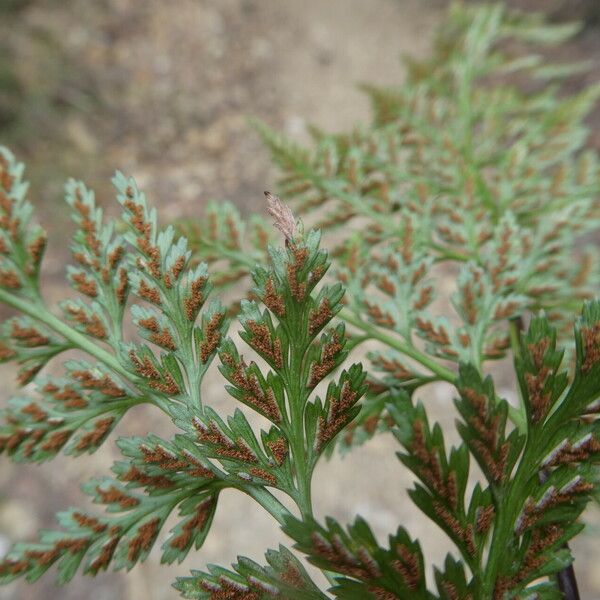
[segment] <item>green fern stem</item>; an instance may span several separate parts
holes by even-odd
[[[117,373],[130,380],[132,376],[129,372],[125,370],[115,357],[92,342],[85,336],[63,322],[47,310],[47,309],[41,302],[33,304],[27,300],[16,297],[0,288],[0,302],[8,305],[36,320],[40,321],[71,342],[78,348],[86,352]]]
[[[122,376],[127,384],[134,385],[135,381],[134,376],[119,363],[116,357],[99,346],[52,314],[41,301],[34,303],[22,298],[18,298],[0,288],[0,302],[1,302],[46,325],[70,342],[73,347],[80,349],[92,356],[107,367]],[[137,397],[128,399],[131,405],[143,403],[150,403],[156,406],[166,413],[170,415],[169,406],[157,398]]]
[[[287,519],[292,518],[292,513],[270,492],[265,487],[253,485],[239,485],[238,489],[251,497],[257,502],[270,514],[271,514],[280,525],[284,525]]]
[[[527,493],[527,485],[531,477],[531,472],[537,472],[538,464],[538,441],[535,432],[530,432],[523,455],[514,477],[502,494],[498,498],[497,507],[498,515],[493,532],[486,567],[477,583],[476,600],[486,600],[493,597],[494,587],[498,577],[501,573],[501,568],[507,556],[507,550],[514,535],[514,527],[522,507],[523,500]]]
[[[413,346],[395,337],[383,332],[378,328],[364,321],[355,315],[348,309],[345,308],[340,311],[339,316],[348,323],[362,330],[370,339],[375,339],[420,363],[422,365],[427,368],[439,379],[455,385],[457,380],[457,374],[437,362],[432,358],[422,352]],[[518,430],[522,432],[526,432],[526,417],[523,409],[514,407],[509,404],[508,407],[509,417]]]
[[[297,332],[288,331],[288,335],[291,342],[290,347],[290,358],[289,369],[286,375],[288,380],[290,395],[289,401],[290,409],[290,425],[291,429],[290,444],[296,472],[298,493],[297,502],[303,518],[311,518],[313,514],[311,486],[313,465],[305,444],[304,413],[306,398],[306,379],[302,376],[303,370],[303,361],[307,348],[307,344],[302,333],[300,340],[293,334]],[[300,324],[307,322],[307,317],[301,313],[294,316],[293,322]]]

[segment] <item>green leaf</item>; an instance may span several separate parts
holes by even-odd
[[[313,520],[300,521],[290,518],[284,527],[284,531],[297,542],[295,547],[307,555],[309,561],[320,568],[340,574],[332,591],[340,598],[358,598],[358,593],[362,593],[364,598],[376,598],[386,594],[391,598],[431,598],[425,587],[425,579],[423,558],[418,542],[413,541],[402,527],[389,537],[389,548],[383,548],[379,546],[367,523],[359,517],[345,530],[334,520],[328,517],[324,527]]]
[[[193,545],[198,549],[205,540],[213,518],[219,491],[226,486],[218,471],[211,466],[195,447],[180,437],[169,443],[153,435],[147,438],[131,438],[119,440],[119,446],[128,461],[116,463],[113,467],[116,478],[91,479],[82,489],[97,502],[106,506],[106,516],[98,517],[85,511],[71,509],[57,516],[63,531],[41,530],[39,542],[29,544],[17,544],[0,564],[0,581],[5,583],[23,575],[30,581],[35,580],[54,564],[58,564],[58,582],[63,583],[72,579],[82,560],[84,573],[95,575],[112,564],[115,569],[131,568],[138,562],[146,559],[170,513],[178,506],[180,519],[163,546],[162,562],[182,561]]]
[[[184,598],[201,600],[211,598],[218,594],[231,596],[249,594],[257,600],[268,600],[274,597],[289,598],[300,600],[322,600],[327,598],[312,581],[301,563],[289,550],[280,545],[278,551],[272,550],[267,551],[266,556],[268,566],[264,567],[245,557],[238,557],[238,563],[233,565],[234,572],[214,565],[208,565],[208,572],[192,571],[192,577],[178,578],[175,586]]]

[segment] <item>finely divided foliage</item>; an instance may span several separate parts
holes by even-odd
[[[183,597],[198,599],[397,599],[492,600],[561,598],[564,587],[557,575],[573,562],[567,542],[583,528],[577,518],[598,491],[600,371],[600,301],[591,299],[599,281],[598,262],[579,242],[599,225],[597,156],[585,150],[583,118],[599,93],[596,87],[567,98],[545,83],[528,95],[508,85],[505,74],[520,71],[541,81],[556,80],[574,67],[549,67],[535,54],[510,55],[506,40],[553,44],[574,31],[489,6],[453,9],[428,62],[409,62],[409,82],[399,90],[368,89],[375,113],[371,125],[335,137],[314,129],[315,151],[302,149],[258,125],[283,173],[281,189],[303,216],[326,233],[335,231],[333,276],[317,230],[306,232],[285,204],[267,192],[268,210],[285,243],[267,244],[272,234],[258,216],[245,224],[229,205],[212,205],[201,224],[185,226],[190,244],[171,227],[163,229],[133,180],[117,173],[113,181],[123,213],[119,221],[106,221],[90,190],[71,180],[65,190],[75,227],[68,278],[77,296],[59,304],[60,318],[42,297],[39,275],[46,242],[45,232],[33,222],[22,167],[7,149],[0,148],[0,301],[17,313],[1,324],[0,360],[18,363],[17,382],[26,388],[1,411],[0,451],[16,462],[42,462],[61,452],[74,456],[97,450],[129,408],[145,402],[164,412],[180,430],[171,440],[152,435],[116,440],[124,460],[114,463],[111,476],[85,482],[83,490],[104,512],[72,508],[58,515],[60,529],[41,531],[37,542],[16,544],[0,564],[0,582],[35,581],[54,565],[62,583],[79,571],[93,575],[108,568],[129,569],[146,558],[160,537],[161,562],[180,561],[207,538],[222,489],[232,488],[247,494],[272,515],[296,547],[267,551],[265,566],[241,556],[231,570],[211,565],[175,582]],[[312,476],[320,457],[338,447],[346,450],[382,430],[391,430],[401,449],[397,456],[416,478],[409,497],[456,547],[428,582],[428,564],[420,543],[401,525],[383,546],[361,516],[345,527],[332,518],[319,521],[313,513]],[[426,409],[428,383],[441,380],[454,385],[459,445],[447,448],[441,425],[431,422]],[[226,390],[242,406],[226,419],[201,400],[201,381],[215,359]],[[513,357],[520,406],[501,400],[485,367],[508,353]],[[209,297],[213,286],[221,288],[248,275],[253,283],[246,298],[228,309]],[[366,340],[377,341],[368,357],[373,374],[346,360],[350,351]],[[455,290],[437,302],[435,274],[455,272]],[[64,351],[75,351],[58,376],[39,372]],[[329,584],[322,590],[303,565],[300,554],[322,571]],[[237,321],[240,344],[226,334],[232,313]],[[269,488],[289,497],[293,509],[286,508]],[[474,483],[471,462],[476,461],[482,478]],[[172,513],[176,523],[169,532],[161,532]],[[258,431],[251,413],[265,424]]]
[[[17,461],[42,461],[61,451],[74,455],[96,450],[128,409],[140,403],[152,403],[174,418],[190,410],[200,411],[199,384],[224,332],[224,311],[214,302],[198,317],[209,289],[205,267],[189,267],[190,255],[184,240],[175,241],[173,228],[158,232],[155,214],[147,211],[145,200],[132,182],[118,173],[114,181],[128,231],[118,235],[113,224],[105,224],[91,192],[73,180],[67,184],[66,195],[77,227],[72,246],[75,266],[69,267],[69,280],[82,297],[62,303],[63,320],[54,316],[39,293],[38,272],[41,232],[28,224],[32,206],[24,199],[27,187],[21,178],[23,169],[7,150],[1,150],[3,227],[5,243],[2,262],[9,281],[2,280],[1,300],[25,314],[5,322],[3,342],[5,358],[24,364],[17,379],[24,385],[53,357],[66,349],[82,350],[81,358],[64,362],[64,376],[37,378],[35,396],[13,398],[4,412],[0,448]],[[61,582],[70,579],[83,560],[85,572],[95,573],[113,561],[116,567],[129,567],[147,555],[168,515],[178,506],[182,519],[165,545],[163,559],[169,562],[186,554],[193,542],[200,544],[207,532],[222,484],[195,446],[151,438],[118,441],[127,461],[113,466],[115,477],[89,482],[83,490],[117,516],[99,518],[74,509],[58,516],[64,531],[43,531],[38,543],[17,546],[1,566],[4,581],[23,575],[34,581],[56,562]],[[141,336],[154,345],[126,342],[123,335],[123,316],[128,309]],[[135,296],[134,302],[146,300],[148,305],[127,304]]]
[[[162,562],[182,561],[192,546],[200,547],[208,533],[221,489],[235,488],[250,494],[282,523],[288,512],[266,488],[277,488],[292,498],[302,516],[311,517],[311,475],[322,452],[358,412],[357,403],[365,391],[363,368],[356,364],[330,378],[346,357],[344,326],[330,323],[341,307],[342,285],[319,285],[330,265],[326,253],[319,248],[319,235],[315,230],[305,235],[290,230],[285,249],[271,248],[271,266],[254,270],[256,302],[243,301],[239,320],[242,340],[267,364],[247,363],[232,340],[225,337],[225,312],[218,303],[206,304],[210,286],[206,264],[192,266],[184,237],[176,239],[173,227],[161,230],[134,182],[119,173],[113,178],[127,231],[117,235],[114,225],[105,225],[92,193],[73,181],[67,185],[67,196],[77,227],[72,249],[77,266],[69,268],[69,279],[83,298],[63,303],[64,321],[53,316],[40,295],[37,276],[42,232],[28,223],[30,208],[20,166],[4,148],[1,155],[3,230],[1,300],[27,315],[9,320],[4,328],[3,359],[23,363],[18,382],[25,385],[55,354],[75,348],[93,358],[66,361],[64,376],[38,378],[36,396],[13,398],[4,416],[0,448],[17,461],[42,461],[60,452],[75,454],[96,450],[128,408],[146,401],[167,413],[183,432],[169,441],[153,436],[118,440],[124,460],[113,465],[113,476],[87,482],[82,489],[107,510],[103,517],[74,508],[58,516],[62,531],[43,531],[35,544],[17,544],[0,565],[0,577],[4,583],[22,575],[32,582],[57,562],[60,582],[69,580],[80,566],[91,575],[110,566],[128,569],[148,555],[169,515],[177,509],[180,519],[162,546]],[[257,435],[240,409],[226,420],[200,402],[200,382],[217,352],[229,394],[270,421],[270,428]],[[284,549],[272,559],[293,574],[305,572],[296,558]],[[124,339],[123,316],[128,311],[144,343]],[[227,585],[207,582],[197,585],[199,590],[227,589]],[[322,395],[315,395],[315,387],[329,378]],[[302,587],[302,581],[289,580],[288,587]]]
[[[560,343],[572,346],[572,319],[584,300],[594,298],[600,284],[600,260],[589,235],[600,226],[598,155],[585,147],[586,129],[583,120],[600,96],[600,85],[592,86],[573,96],[559,91],[560,79],[586,65],[551,65],[535,50],[568,38],[578,29],[570,25],[546,25],[539,17],[510,12],[502,5],[467,7],[456,5],[435,40],[432,58],[423,61],[407,60],[408,81],[398,88],[363,87],[372,104],[373,121],[348,133],[328,134],[313,127],[314,148],[302,148],[260,123],[256,125],[281,172],[280,193],[305,220],[330,235],[337,276],[349,290],[341,317],[355,328],[357,343],[370,338],[383,344],[370,355],[370,392],[354,431],[341,440],[343,444],[358,443],[390,424],[384,405],[392,386],[413,390],[434,378],[455,382],[453,363],[468,362],[479,368],[506,355],[515,334],[511,319],[543,310],[559,332]],[[196,254],[211,263],[212,255],[227,261],[226,273],[241,277],[251,269],[265,245],[252,224],[249,235],[230,236],[223,224],[238,221],[234,208],[213,206],[201,226],[184,226]],[[457,274],[452,291],[440,293],[431,280],[442,268]],[[528,94],[506,78],[513,74],[528,82]],[[523,426],[523,415],[511,416]]]

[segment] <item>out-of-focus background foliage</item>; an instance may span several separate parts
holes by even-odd
[[[355,87],[355,83],[397,84],[403,76],[400,54],[426,55],[435,26],[441,21],[447,6],[446,0],[211,0],[0,0],[0,142],[10,146],[27,164],[34,204],[50,235],[50,248],[45,265],[46,294],[56,300],[70,293],[63,282],[69,228],[62,202],[62,187],[67,176],[84,179],[111,213],[110,175],[116,167],[135,176],[164,220],[198,216],[208,199],[232,199],[244,213],[261,210],[262,190],[271,187],[275,172],[259,140],[245,120],[253,115],[303,141],[308,122],[332,131],[346,129],[367,118],[367,101]],[[175,576],[211,561],[227,565],[240,553],[258,559],[281,538],[275,524],[247,499],[231,494],[224,498],[206,546],[178,566],[160,567],[157,554],[129,574],[104,574],[95,579],[79,577],[67,588],[57,588],[49,575],[31,587],[21,583],[0,590],[0,599],[73,600],[87,597],[98,599],[157,600],[178,597],[170,585]],[[394,443],[383,435],[343,460],[335,458],[317,473],[315,504],[320,515],[331,514],[344,521],[361,512],[382,537],[400,521],[416,536],[423,538],[425,551],[438,563],[445,553],[434,525],[422,518],[404,493],[411,479],[394,457]],[[14,467],[4,458],[0,464],[0,556],[14,540],[30,538],[38,527],[52,526],[55,511],[83,502],[78,483],[106,471],[118,453],[110,441],[94,457],[75,460],[63,457],[43,466]],[[545,12],[551,20],[582,19],[585,27],[567,46],[552,50],[553,60],[590,60],[593,66],[589,72],[567,82],[575,90],[600,79],[600,0],[506,0],[509,6]],[[600,575],[594,560],[600,553],[600,510],[585,515],[590,526],[574,545],[575,565],[584,598],[600,598]],[[169,425],[148,407],[132,411],[116,434],[155,432],[164,436]],[[440,385],[426,402],[434,406],[434,416],[451,427],[453,418],[448,387]],[[206,403],[229,408],[217,373],[204,386]],[[0,405],[14,391],[11,368],[0,369]],[[600,106],[590,118],[590,145],[600,150]]]

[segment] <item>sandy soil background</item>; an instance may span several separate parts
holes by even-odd
[[[51,236],[44,277],[49,300],[58,300],[70,294],[63,281],[67,251],[61,189],[67,175],[82,179],[94,189],[109,213],[114,211],[109,180],[115,167],[134,175],[164,219],[199,215],[206,200],[231,199],[246,213],[262,209],[262,190],[273,186],[275,172],[263,147],[245,120],[253,115],[303,141],[307,122],[340,131],[368,118],[367,102],[355,88],[357,81],[394,85],[402,80],[401,53],[423,56],[428,50],[433,30],[448,4],[441,0],[219,0],[178,0],[172,4],[155,0],[64,0],[31,0],[0,22],[0,36],[20,86],[12,97],[1,99],[8,108],[0,119],[0,142],[9,143],[28,164],[34,203]],[[260,561],[265,550],[284,539],[269,517],[249,500],[233,493],[224,493],[206,546],[179,566],[159,566],[159,551],[128,575],[108,573],[94,579],[78,577],[66,588],[55,587],[50,574],[34,585],[15,584],[0,590],[0,600],[76,600],[88,596],[98,600],[161,600],[178,596],[170,586],[175,577],[211,562],[227,565],[240,553]],[[422,518],[404,493],[412,480],[394,456],[395,443],[384,435],[342,460],[337,457],[319,467],[314,488],[318,515],[331,514],[346,523],[359,513],[368,519],[381,539],[401,523],[422,540],[429,560],[439,564],[448,548],[436,527]],[[39,527],[53,527],[55,510],[85,502],[78,485],[85,479],[106,473],[117,454],[113,436],[97,454],[82,460],[62,458],[44,466],[15,467],[3,459],[0,463],[0,555],[15,540],[31,538]],[[600,28],[592,21],[591,1],[522,1],[511,4],[546,10],[555,18],[586,14],[590,23],[577,40],[560,51],[568,58],[593,58],[596,69],[572,85],[579,86],[600,76]],[[600,598],[600,574],[594,566],[600,547],[598,510],[585,515],[591,526],[573,545],[583,598]],[[133,410],[118,428],[117,436],[154,432],[167,438],[172,427],[153,411],[144,408]],[[427,400],[437,418],[449,425],[454,420],[448,387],[429,388]],[[204,398],[227,413],[233,405],[224,397],[218,373],[206,380]],[[13,390],[11,367],[0,369],[2,403]],[[600,118],[594,116],[590,143],[600,148]]]

